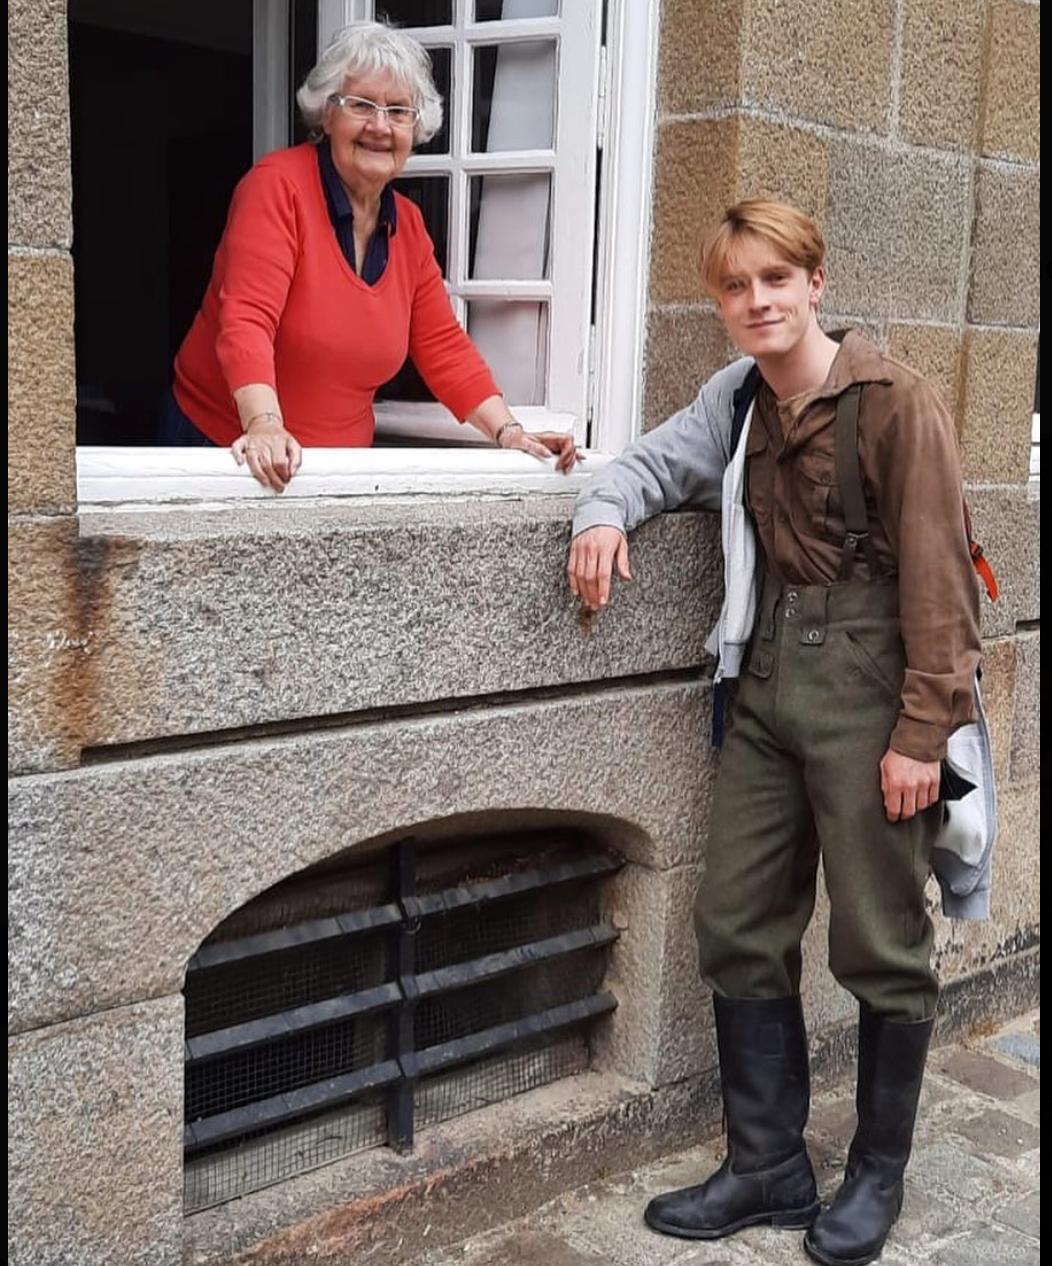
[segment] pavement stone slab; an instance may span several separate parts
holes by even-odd
[[[1040,1069],[1040,1037],[1032,1034],[1007,1034],[990,1041],[989,1045],[999,1053],[1015,1059],[1036,1069]]]
[[[996,1059],[965,1048],[956,1047],[935,1052],[931,1062],[932,1070],[962,1084],[970,1089],[997,1099],[1007,1100],[1015,1098],[1034,1089],[1034,1082],[1031,1076]]]
[[[1040,1266],[1040,1243],[1007,1227],[988,1226],[939,1247],[930,1259],[933,1266]]]
[[[995,1216],[996,1220],[1040,1240],[1040,1193],[1034,1192],[1021,1201],[997,1212]]]
[[[984,1153],[990,1153],[1010,1159],[1015,1159],[1037,1148],[1040,1143],[1040,1133],[1038,1129],[1015,1116],[996,1110],[988,1110],[977,1116],[954,1124],[955,1132],[969,1139]]]

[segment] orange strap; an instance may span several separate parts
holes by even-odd
[[[996,578],[992,569],[985,556],[982,546],[974,540],[969,540],[969,548],[975,569],[981,578],[991,601],[996,601],[999,596],[999,590]]]

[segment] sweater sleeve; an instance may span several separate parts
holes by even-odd
[[[487,365],[457,320],[451,306],[434,253],[433,246],[420,219],[419,231],[423,244],[418,282],[413,296],[410,322],[409,355],[432,393],[461,421],[489,396],[501,394]]]
[[[274,342],[294,273],[298,251],[294,188],[264,162],[252,168],[235,190],[217,260],[218,333],[216,340],[216,354],[230,393],[249,383],[265,383],[276,389]]]
[[[977,587],[964,529],[962,479],[954,421],[932,388],[919,378],[908,392],[896,393],[899,397],[876,445],[874,481],[878,513],[898,561],[900,621],[907,660],[900,715],[890,741],[891,749],[921,761],[937,761],[945,755],[947,738],[957,727],[974,719],[974,680],[981,650]]]

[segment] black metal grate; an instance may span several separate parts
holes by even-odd
[[[566,834],[559,838],[511,837],[420,852],[406,840],[350,869],[317,868],[279,886],[231,916],[193,957],[186,981],[185,1207],[190,1213],[385,1142],[403,1151],[411,1146],[415,1128],[482,1107],[588,1068],[591,1024],[617,1004],[601,987],[614,930],[601,917],[600,882],[619,868],[620,860]]]

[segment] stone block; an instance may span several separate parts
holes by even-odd
[[[905,0],[903,22],[899,130],[903,138],[922,146],[974,150],[978,131],[986,7],[983,0]]]
[[[173,1266],[182,1261],[182,1143],[183,1001],[178,994],[18,1036],[9,1042],[9,1137],[10,1260],[18,1266],[111,1266],[123,1262],[139,1266]]]
[[[69,773],[9,781],[9,821],[12,855],[9,883],[9,1023],[15,1031],[179,990],[189,956],[224,918],[259,893],[306,866],[396,832],[427,836],[443,823],[460,832],[483,821],[492,830],[587,823],[635,863],[662,868],[697,864],[707,808],[708,687],[701,682],[594,691],[527,703],[514,702],[453,713],[388,719],[303,734],[87,767]]]
[[[964,480],[985,483],[1013,483],[1025,485],[1028,481],[1031,440],[1031,424],[1036,376],[1037,335],[1026,332],[968,328],[964,334],[962,434]]]
[[[980,610],[983,638],[1014,635],[1018,623],[1038,620],[1040,616],[1040,502],[1030,498],[1026,488],[980,488],[966,488],[976,539],[982,544],[999,583],[1000,596],[997,602],[989,602],[984,590],[980,590]]]
[[[962,340],[959,328],[924,325],[910,325],[892,322],[888,328],[888,355],[918,372],[936,389],[955,418],[960,430],[959,402],[961,367]]]
[[[738,119],[738,146],[735,200],[751,197],[767,197],[789,202],[814,218],[821,228],[825,224],[828,190],[829,142],[809,131],[744,115]]]
[[[712,0],[701,7],[695,0],[665,0],[661,7],[658,84],[659,94],[659,115],[692,113],[713,105],[739,101],[742,57],[742,23],[746,0]]]
[[[564,578],[572,504],[568,497],[516,500],[399,501],[384,504],[280,507],[271,515],[254,508],[208,513],[82,514],[81,532],[62,566],[47,560],[65,583],[62,606],[31,572],[18,578],[26,594],[11,606],[20,615],[11,648],[11,678],[20,684],[11,701],[11,769],[42,768],[58,734],[77,733],[84,748],[198,734],[272,722],[309,728],[322,717],[694,667],[704,662],[703,640],[718,611],[722,573],[715,516],[683,513],[654,519],[633,535],[633,584],[621,585],[601,618],[584,625]],[[65,692],[49,711],[41,708],[61,649],[67,647],[78,676],[58,682]]]
[[[1040,320],[1039,224],[1040,220],[1039,170],[1028,167],[1011,167],[982,161],[978,164],[972,254],[972,271],[968,304],[968,320],[977,324],[1004,325],[1036,329]]]
[[[77,522],[71,515],[9,522],[8,587],[9,600],[8,667],[9,712],[9,770],[65,768],[78,763],[93,688],[91,647],[95,634],[92,628],[95,608],[76,579]]]
[[[830,142],[828,197],[825,231],[829,280],[825,303],[829,310],[871,316],[953,323],[959,318],[959,293],[969,220],[969,168],[966,160],[907,151],[889,151],[845,138]]]
[[[1008,779],[1016,697],[1017,637],[1008,637],[985,641],[982,646],[982,698],[990,733],[995,775],[999,785]]]
[[[1040,631],[1020,635],[1017,640],[1017,663],[1015,687],[1015,701],[1010,760],[1010,779],[1018,783],[1037,780],[1040,776]]]
[[[1040,903],[1037,880],[1040,868],[1040,811],[1037,784],[1000,784],[998,788],[998,833],[994,851],[990,918],[983,922],[951,921],[935,915],[936,937],[934,963],[944,986],[960,981],[1040,943]]]
[[[9,49],[9,243],[31,246],[69,246],[72,236],[68,66],[67,45],[67,6],[64,0],[13,0],[8,13]]]
[[[998,1060],[960,1046],[950,1046],[934,1052],[931,1058],[931,1066],[934,1071],[957,1082],[971,1090],[996,1099],[1010,1101],[1034,1089],[1037,1083],[1025,1073],[1017,1070]]]
[[[69,511],[76,502],[75,446],[75,370],[74,366],[72,261],[68,255],[9,253],[8,422],[8,510],[15,513]]]
[[[719,317],[713,310],[705,308],[651,310],[648,323],[646,355],[644,404],[644,430],[650,430],[692,401],[705,381],[715,372],[736,358],[737,353]]]
[[[650,303],[696,302],[707,297],[699,275],[700,248],[705,234],[735,199],[737,185],[738,122],[734,119],[714,120],[692,120],[660,124],[656,144],[650,279]]]
[[[1040,159],[1040,6],[1016,0],[991,0],[985,99],[980,150],[983,154],[1036,162]]]
[[[597,1065],[655,1086],[670,1084],[716,1066],[715,1037],[709,991],[699,978],[692,918],[693,902],[702,871],[694,864],[671,871],[657,871],[641,866],[628,866],[609,889],[608,918],[622,930],[619,942],[613,947],[606,987],[620,1000],[615,1024],[608,1026],[596,1050]],[[704,851],[704,838],[697,841],[698,854]]]
[[[779,4],[750,0],[745,16],[745,45],[741,71],[742,97],[747,104],[836,127],[886,133],[890,119],[891,65],[895,10],[894,0],[789,0]]]

